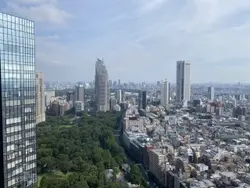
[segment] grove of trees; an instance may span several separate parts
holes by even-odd
[[[110,180],[106,178],[105,171],[107,169],[113,169],[114,177],[119,171],[119,167],[126,162],[126,159],[123,148],[117,143],[114,135],[114,131],[117,121],[120,121],[121,113],[117,112],[109,112],[105,113],[100,113],[93,115],[85,114],[72,124],[71,116],[65,117],[48,117],[46,122],[39,124],[37,128],[37,165],[39,177],[40,176],[38,188],[111,188],[126,187],[126,185],[115,179]],[[131,168],[132,174],[129,176],[132,182],[140,184],[143,180],[142,176],[136,167]]]

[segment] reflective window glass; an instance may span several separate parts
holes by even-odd
[[[9,15],[7,15],[7,21],[10,22],[11,22],[11,16]]]
[[[5,14],[3,14],[3,19],[2,17],[3,21],[7,21],[7,15]]]

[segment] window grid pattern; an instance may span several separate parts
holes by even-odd
[[[2,138],[1,138],[3,157],[3,186],[0,181],[0,186],[5,188],[24,187],[34,187],[37,179],[36,172],[36,130],[35,119],[36,115],[35,110],[35,47],[34,22],[24,19],[6,14],[0,13],[0,54],[1,76],[1,86],[2,118]]]

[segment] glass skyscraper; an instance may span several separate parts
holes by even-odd
[[[21,188],[25,187],[29,188],[34,187],[37,178],[36,173],[36,134],[35,91],[35,37],[34,22],[21,18],[1,13],[0,14],[0,42],[1,94],[0,104],[2,108],[0,134],[0,187],[7,188]]]

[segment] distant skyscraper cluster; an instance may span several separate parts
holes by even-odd
[[[105,112],[109,110],[110,108],[110,96],[109,85],[108,72],[104,63],[103,60],[97,59],[95,69],[95,96],[96,110]]]
[[[176,66],[176,102],[184,104],[187,104],[188,100],[189,102],[191,97],[191,92],[190,73],[190,63],[189,63],[185,61],[177,61]],[[158,86],[160,86],[160,104],[166,108],[169,107],[170,99],[170,84],[167,80],[160,82],[157,83]]]
[[[74,111],[76,114],[84,111],[85,107],[85,88],[83,84],[76,84],[74,90],[68,91],[66,95],[66,100],[68,104],[68,107],[65,107],[65,105],[63,101],[59,102],[58,100],[56,103],[52,103],[55,105],[57,104],[58,107],[56,108],[60,109],[61,108],[58,113],[53,113],[56,114],[63,114],[67,108],[70,109],[74,108]],[[59,111],[57,110],[52,110],[55,111]]]

